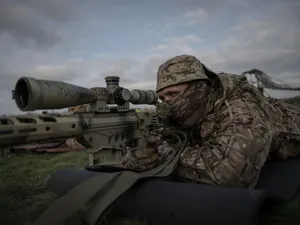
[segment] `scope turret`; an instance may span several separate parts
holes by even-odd
[[[51,109],[61,109],[86,104],[91,104],[91,108],[95,111],[109,111],[107,104],[115,104],[122,107],[118,108],[123,111],[129,109],[129,103],[136,104],[142,104],[155,105],[158,98],[156,92],[152,90],[140,90],[136,89],[131,91],[125,88],[119,86],[119,82],[120,78],[116,76],[105,77],[106,87],[102,87],[86,88],[60,81],[40,80],[30,77],[22,77],[18,80],[12,93],[17,106],[22,111],[29,111]]]

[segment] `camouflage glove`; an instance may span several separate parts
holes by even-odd
[[[163,141],[163,143],[157,147],[158,156],[158,160],[159,162],[163,162],[167,160],[168,156],[172,154],[174,152],[175,148],[170,145],[169,144],[167,141]]]
[[[125,154],[123,154],[123,158],[122,163],[123,164],[125,168],[137,171],[145,171],[153,168],[157,165],[158,161],[158,156],[157,147],[162,144],[162,141],[160,140],[160,136],[155,136],[155,134],[151,132],[148,137],[144,138],[146,139],[145,144],[143,147],[139,148],[130,148],[126,150]]]
[[[156,132],[156,136],[149,136],[148,140],[148,144],[153,147],[156,151],[158,159],[157,158],[158,162],[164,162],[168,157],[170,155],[174,152],[175,148],[172,145],[172,143],[165,140],[164,135],[168,130],[169,129],[160,129],[156,131],[160,133],[158,135]]]

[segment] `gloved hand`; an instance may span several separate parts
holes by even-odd
[[[168,157],[170,155],[175,151],[175,148],[169,143],[165,140],[163,139],[163,135],[161,132],[158,136],[156,133],[157,136],[152,135],[148,137],[147,143],[148,143],[147,148],[149,152],[157,153],[157,158],[158,162],[164,162]]]
[[[167,141],[163,141],[162,144],[157,147],[158,158],[159,162],[165,162],[169,155],[171,155],[175,150],[175,148],[170,145],[169,144]]]
[[[139,171],[145,171],[153,168],[157,165],[158,161],[158,156],[157,147],[162,144],[162,139],[161,141],[160,136],[155,133],[151,132],[148,136],[149,137],[145,136],[146,141],[145,141],[144,145],[139,148],[130,148],[126,150],[125,154],[123,154],[123,158],[122,163],[124,167],[132,170]]]

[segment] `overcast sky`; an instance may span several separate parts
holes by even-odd
[[[239,74],[249,69],[256,68],[262,70],[273,77],[291,84],[300,84],[300,1],[284,0],[165,0],[144,1],[140,0],[101,0],[93,1],[71,0],[0,0],[0,113],[15,113],[19,112],[11,98],[11,92],[19,76],[31,76],[41,79],[60,80],[87,87],[104,86],[104,77],[110,75],[116,75],[121,77],[121,85],[130,88],[155,88],[157,67],[165,60],[179,54],[192,54],[196,56],[205,64],[213,70]],[[300,93],[291,92],[284,94],[275,92],[276,97],[294,96]]]

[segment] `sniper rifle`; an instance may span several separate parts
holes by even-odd
[[[116,151],[123,150],[125,146],[136,147],[142,146],[144,142],[144,136],[152,130],[157,128],[158,124],[158,119],[156,113],[150,112],[138,112],[134,109],[130,108],[130,103],[136,105],[141,104],[152,105],[156,105],[158,98],[155,91],[149,90],[140,90],[136,89],[131,91],[125,88],[119,86],[120,77],[116,76],[105,77],[106,87],[101,87],[87,88],[60,81],[40,80],[30,77],[21,77],[17,82],[13,91],[13,97],[17,106],[21,111],[26,112],[38,110],[61,109],[85,104],[89,104],[89,109],[85,112],[76,112],[71,115],[58,114],[33,114],[9,116],[4,116],[0,117],[0,148],[4,147],[53,141],[61,141],[70,138],[75,138],[82,145],[87,148],[87,152],[90,153],[90,165],[94,165],[100,153],[104,151]]]

